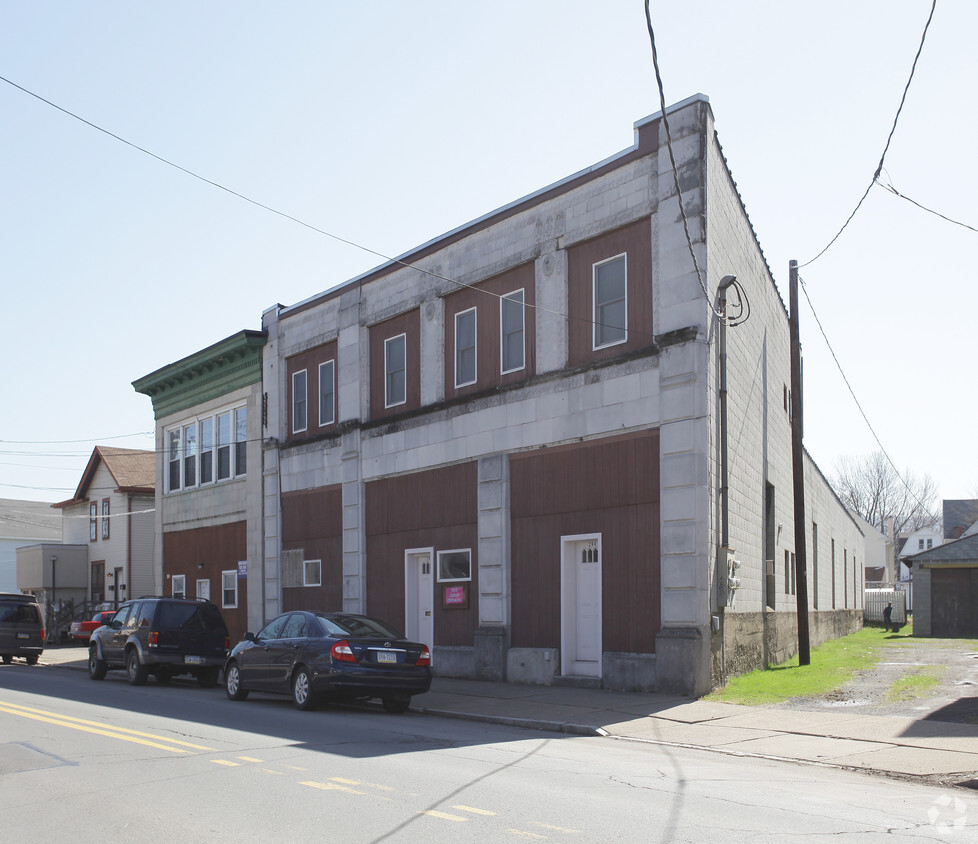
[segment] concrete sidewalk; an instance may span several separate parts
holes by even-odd
[[[774,707],[749,707],[655,694],[630,693],[555,686],[532,686],[436,677],[429,693],[413,698],[412,709],[423,713],[577,735],[596,736],[750,756],[862,770],[866,772],[978,787],[978,725],[935,720],[876,716],[868,709],[803,710]],[[46,649],[39,664],[87,670],[87,652],[78,646]]]

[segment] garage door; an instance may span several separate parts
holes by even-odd
[[[932,613],[932,635],[938,637],[978,637],[978,569],[931,569]]]

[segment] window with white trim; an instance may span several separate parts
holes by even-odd
[[[475,307],[455,314],[455,388],[464,387],[475,383],[477,379],[477,311]]]
[[[322,586],[322,565],[321,560],[303,560],[303,586]]]
[[[102,528],[101,533],[103,541],[110,538],[110,499],[105,497],[102,501]]]
[[[236,608],[238,605],[238,587],[237,570],[222,571],[222,608]]]
[[[196,598],[203,600],[210,600],[210,579],[197,579],[196,584]]]
[[[166,454],[166,492],[176,492],[242,476],[247,473],[247,409],[245,405],[240,406],[173,427],[165,432]]]
[[[385,354],[385,407],[389,408],[406,403],[406,333],[386,339],[384,344]]]
[[[171,593],[174,598],[186,598],[186,575],[173,575],[171,579]]]
[[[594,350],[626,342],[627,338],[627,256],[623,254],[593,265],[593,346]]]
[[[303,369],[292,374],[292,433],[300,433],[307,430],[307,371]]]
[[[500,298],[500,331],[501,375],[524,369],[525,365],[525,319],[524,290],[520,289]]]
[[[97,503],[93,501],[94,502],[90,502],[90,541],[97,541],[98,536],[97,525],[98,507]]]
[[[464,581],[471,581],[471,549],[454,549],[437,552],[437,580],[441,582]]]
[[[336,416],[335,409],[335,361],[330,360],[319,364],[318,370],[319,386],[319,427],[334,424]]]

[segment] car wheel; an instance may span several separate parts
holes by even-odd
[[[197,680],[200,687],[205,688],[210,688],[217,685],[219,674],[219,668],[210,668],[201,669],[197,674]]]
[[[92,680],[103,680],[107,671],[107,663],[98,658],[97,648],[93,646],[89,650],[88,671],[89,675]]]
[[[382,699],[383,708],[389,713],[398,714],[406,712],[410,706],[411,696],[393,696],[391,697],[386,697]]]
[[[158,684],[165,685],[169,683],[173,677],[171,670],[167,667],[160,667],[156,672],[156,680]]]
[[[25,658],[27,665],[32,666],[37,664],[38,660],[38,656],[36,655],[25,656]]]
[[[130,684],[136,686],[144,685],[147,681],[149,670],[148,666],[142,665],[139,661],[138,653],[133,647],[128,653],[126,659],[126,667],[128,679]]]
[[[309,710],[315,708],[315,701],[311,686],[310,676],[308,670],[305,666],[299,666],[295,671],[292,684],[293,700],[297,708],[301,710]]]
[[[0,658],[2,658],[3,664],[12,664],[12,655],[8,654],[3,654]]]
[[[236,701],[245,700],[250,692],[242,686],[239,668],[237,662],[231,662],[227,667],[225,671],[225,687],[228,698]]]

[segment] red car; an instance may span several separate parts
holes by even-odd
[[[79,621],[72,622],[69,632],[69,637],[73,640],[77,642],[83,643],[88,641],[93,631],[105,624],[116,614],[114,610],[96,612],[91,620]]]

